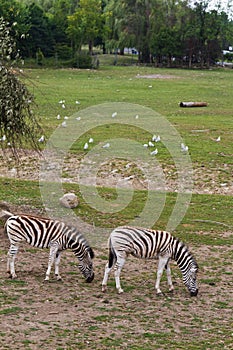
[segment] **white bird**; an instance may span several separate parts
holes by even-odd
[[[157,138],[157,136],[155,135],[152,136],[152,141],[154,142]]]
[[[143,147],[148,148],[148,144],[144,144]]]
[[[88,143],[85,143],[84,148],[84,150],[87,150],[89,146],[88,147]]]
[[[57,117],[58,121],[61,117],[60,114],[58,114]]]
[[[60,100],[59,103],[61,104],[65,103],[65,100]]]
[[[154,145],[150,140],[148,143],[149,147],[154,147]]]
[[[63,121],[61,125],[63,127],[67,127],[67,125],[66,121]]]
[[[93,143],[94,139],[93,141],[93,138],[90,138],[88,142],[91,143]]]
[[[135,119],[138,119],[139,117],[139,115],[137,115],[136,114]]]
[[[67,116],[65,116],[64,119],[67,120],[70,118]]]
[[[110,143],[105,143],[107,144],[103,145],[103,148],[109,148],[110,147]]]
[[[158,149],[157,148],[149,154],[153,155],[157,155],[158,153]]]
[[[79,121],[81,120],[81,117],[77,117],[76,120]]]
[[[3,135],[2,140],[2,141],[6,141],[6,135]]]
[[[17,175],[17,169],[16,168],[12,168],[10,171],[11,176],[13,177]]]
[[[80,104],[80,102],[76,100],[75,104],[76,102],[76,104]]]
[[[221,141],[221,137],[219,136],[216,140],[216,142],[220,142]]]
[[[43,134],[38,141],[39,142],[44,142],[45,138]]]
[[[112,114],[112,118],[116,117],[117,116],[117,112],[115,112]]]
[[[187,146],[183,143],[181,143],[181,151],[183,152],[187,152],[188,150],[188,146]]]
[[[64,103],[61,105],[64,110],[66,108]]]
[[[152,88],[152,85],[147,86],[150,88]]]
[[[153,135],[152,137],[152,141],[157,142],[161,141],[160,140],[160,136],[158,135],[159,136]]]

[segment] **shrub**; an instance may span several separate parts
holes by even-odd
[[[92,58],[89,54],[81,53],[79,54],[77,54],[75,58],[74,58],[72,62],[72,66],[73,68],[88,69],[92,68]]]

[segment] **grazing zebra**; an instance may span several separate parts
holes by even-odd
[[[92,259],[94,258],[94,253],[85,238],[79,233],[75,227],[71,227],[60,221],[26,215],[11,215],[6,222],[5,227],[10,243],[10,248],[8,252],[7,269],[13,279],[17,277],[14,264],[15,258],[21,241],[25,241],[34,247],[43,248],[50,248],[48,267],[46,274],[45,280],[49,280],[52,265],[55,260],[55,274],[58,280],[62,279],[59,273],[59,264],[62,250],[70,248],[79,261],[79,268],[86,280],[86,282],[91,282],[94,278]]]
[[[116,287],[119,293],[123,292],[120,283],[120,273],[126,259],[129,254],[139,258],[157,258],[159,259],[158,263],[157,276],[155,287],[157,294],[161,294],[160,285],[160,281],[164,268],[166,269],[169,291],[173,291],[174,289],[171,278],[171,272],[169,264],[170,259],[174,259],[177,263],[183,275],[183,281],[189,291],[191,296],[196,296],[198,293],[198,289],[196,279],[196,275],[198,270],[198,266],[194,258],[184,244],[167,232],[134,227],[129,227],[125,226],[114,229],[111,233],[109,239],[109,260],[106,265],[105,272],[102,284],[102,291],[105,292],[107,288],[107,282],[109,274],[113,266],[115,267],[115,275]]]

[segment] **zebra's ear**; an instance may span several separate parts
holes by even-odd
[[[195,273],[199,270],[198,269],[197,267],[192,267],[190,270],[190,272]]]

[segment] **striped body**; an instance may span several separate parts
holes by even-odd
[[[7,268],[10,273],[12,278],[16,278],[14,263],[15,257],[18,251],[18,246],[21,241],[25,241],[34,247],[43,248],[49,248],[50,250],[48,268],[45,279],[48,280],[53,262],[55,261],[55,272],[57,279],[61,279],[59,272],[60,252],[66,249],[72,249],[72,250],[79,261],[79,268],[88,282],[92,281],[94,277],[92,261],[94,254],[88,243],[81,233],[79,233],[75,227],[71,227],[62,222],[45,218],[41,218],[25,215],[14,215],[9,217],[5,225],[6,232],[10,241],[10,248],[8,254],[8,263]]]
[[[109,260],[106,266],[104,278],[102,284],[102,290],[105,292],[109,273],[114,265],[115,269],[115,273],[116,287],[120,293],[123,291],[120,285],[120,273],[126,259],[129,254],[139,258],[152,259],[158,258],[157,281],[156,279],[155,288],[158,294],[162,292],[159,287],[161,278],[164,268],[166,269],[169,288],[170,292],[174,289],[171,279],[171,272],[169,262],[171,258],[176,261],[182,273],[184,283],[190,292],[191,295],[197,295],[198,289],[196,279],[196,274],[198,270],[197,264],[194,258],[183,243],[166,231],[160,231],[134,227],[129,227],[125,226],[114,229],[111,234],[109,240]]]

